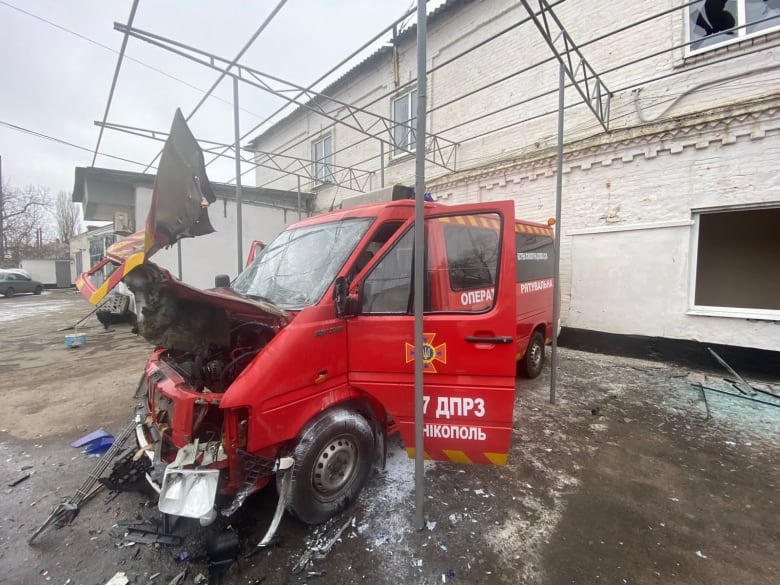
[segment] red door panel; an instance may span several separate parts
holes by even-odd
[[[512,201],[436,208],[426,209],[426,314],[424,318],[424,427],[426,456],[438,460],[483,463],[504,463],[509,449],[514,406],[516,321],[515,300],[514,207]],[[414,345],[411,293],[412,228],[410,224],[353,290],[361,289],[362,313],[347,321],[349,380],[353,386],[378,398],[398,425],[410,455],[414,454],[414,361],[417,349]]]

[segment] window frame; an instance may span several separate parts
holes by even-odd
[[[688,309],[686,314],[697,316],[706,316],[773,321],[780,321],[780,310],[739,307],[727,307],[696,304],[696,278],[698,266],[700,223],[701,216],[707,214],[762,210],[780,209],[780,204],[776,203],[730,206],[722,206],[707,208],[699,208],[691,210],[693,224],[691,229],[689,273]]]
[[[704,0],[701,0],[701,5],[695,5],[685,6],[683,10],[684,20],[685,56],[690,57],[696,56],[750,39],[780,31],[780,19],[777,25],[752,32],[747,32],[752,23],[747,22],[746,0],[733,0],[737,4],[736,26],[732,29],[733,35],[727,35],[725,30],[712,36],[723,35],[723,40],[706,46],[694,48],[696,40],[701,41],[707,38],[706,36],[695,40],[692,36],[692,24],[691,19],[693,11],[697,14],[704,6]]]
[[[312,142],[312,172],[316,185],[330,185],[334,183],[333,172],[334,158],[333,137],[333,133],[327,133],[322,135]],[[323,144],[323,157],[318,159],[317,156],[317,146]],[[324,146],[328,140],[330,143],[330,153],[326,155]],[[323,169],[322,175],[319,169]]]
[[[406,92],[395,96],[391,100],[391,118],[393,126],[392,137],[393,148],[391,150],[391,157],[395,159],[410,155],[416,152],[417,141],[416,132],[416,124],[417,114],[415,105],[417,93],[417,87]],[[406,100],[406,121],[398,122],[396,118],[396,103],[402,100]],[[399,148],[396,138],[396,130],[403,125],[407,130],[406,134],[407,139],[405,144]]]

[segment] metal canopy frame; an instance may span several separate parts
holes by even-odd
[[[278,155],[254,149],[250,152],[267,155],[266,161],[259,161],[255,158],[248,158],[236,152],[235,145],[199,138],[197,140],[204,153],[213,154],[215,158],[224,158],[233,160],[237,155],[241,162],[251,165],[250,171],[259,167],[282,172],[306,180],[317,181],[311,170],[316,161],[284,155]],[[344,181],[333,181],[335,185],[350,190],[362,192],[370,181],[374,171],[330,164],[329,166],[337,171],[334,176],[340,175],[344,177]],[[161,142],[167,140],[168,132],[114,123],[102,123],[95,120],[94,124],[102,128]],[[276,159],[288,160],[292,164],[297,165],[297,170],[283,169]]]
[[[115,22],[114,27],[118,31],[173,53],[201,65],[217,71],[222,75],[231,77],[251,86],[271,94],[299,107],[313,112],[369,138],[374,139],[396,150],[402,150],[409,154],[415,154],[411,149],[398,147],[393,138],[393,130],[401,125],[386,117],[327,95],[312,90],[277,77],[202,50],[156,34]],[[449,166],[454,162],[457,143],[432,134],[425,133],[425,153],[430,152],[432,156],[426,156],[426,161],[453,172],[455,167]],[[346,110],[346,118],[340,118],[325,109],[326,103],[332,103]],[[294,91],[308,99],[304,101],[286,94]],[[371,131],[378,126],[382,127],[377,134]],[[362,121],[358,115],[367,117],[368,121]],[[236,72],[230,71],[231,67],[236,67]]]
[[[547,0],[537,0],[539,11],[535,13],[528,0],[520,0],[526,9],[541,35],[550,48],[586,104],[606,131],[609,131],[609,119],[611,94],[598,75],[585,58],[553,11]]]

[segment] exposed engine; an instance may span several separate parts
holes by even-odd
[[[135,297],[138,316],[137,332],[155,346],[166,350],[160,357],[183,376],[195,391],[202,392],[223,393],[276,333],[286,314],[281,309],[263,302],[248,300],[227,289],[221,291],[217,299],[214,292],[196,290],[182,285],[175,287],[157,266],[147,262],[130,273],[126,280]]]
[[[228,334],[229,345],[209,344],[205,347],[199,347],[192,351],[184,351],[171,349],[160,356],[189,381],[193,388],[198,391],[218,393],[223,393],[275,334],[274,329],[263,323],[250,321],[234,323]]]

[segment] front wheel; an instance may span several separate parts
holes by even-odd
[[[33,293],[35,295],[41,295],[43,288],[39,285],[34,288]]]
[[[292,470],[290,496],[287,509],[299,519],[307,524],[320,524],[344,509],[356,499],[367,479],[371,468],[374,450],[374,436],[370,425],[364,417],[355,412],[337,408],[322,414],[307,426],[302,433],[293,453],[295,463]]]
[[[545,350],[544,337],[540,331],[535,331],[531,337],[524,357],[519,365],[520,373],[530,379],[536,378],[541,372],[544,366]]]

